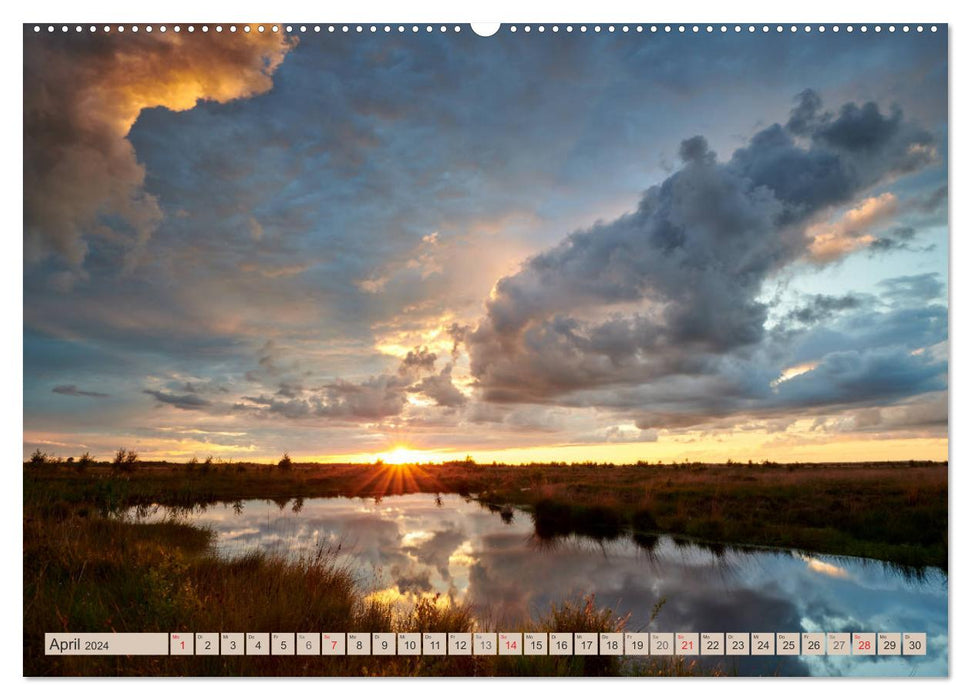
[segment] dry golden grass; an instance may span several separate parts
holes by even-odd
[[[285,471],[269,465],[227,464],[207,468],[170,464],[137,464],[131,472],[121,472],[106,465],[89,466],[82,475],[67,466],[24,467],[25,501],[49,507],[80,506],[105,513],[141,503],[186,506],[251,498],[276,499],[340,496],[373,498],[414,492],[472,494],[487,505],[517,505],[534,511],[552,503],[555,516],[537,524],[551,535],[575,533],[609,537],[624,529],[656,530],[722,543],[791,547],[833,554],[868,556],[908,566],[947,566],[947,464],[902,462],[896,463],[767,465],[717,464],[627,465],[565,464],[516,466],[452,463],[441,465],[373,465],[295,464]]]

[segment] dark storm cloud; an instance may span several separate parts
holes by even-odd
[[[918,301],[914,303],[910,297],[882,311],[867,307],[861,308],[859,312],[843,314],[829,323],[810,328],[789,338],[785,346],[793,364],[820,359],[830,353],[875,348],[901,348],[909,352],[917,352],[947,341],[948,309],[943,305]]]
[[[911,250],[910,242],[915,238],[917,232],[912,226],[900,226],[892,229],[880,237],[874,239],[869,245],[869,249],[874,252],[887,252],[897,250]]]
[[[730,161],[731,166],[749,178],[755,186],[766,186],[785,206],[786,212],[783,221],[803,218],[826,206],[845,203],[867,187],[886,178],[915,171],[929,164],[935,158],[934,139],[929,132],[905,121],[899,108],[884,116],[876,104],[844,104],[835,118],[830,112],[820,112],[821,100],[812,90],[802,92],[788,124],[776,124],[755,135],[748,146],[737,150]],[[796,142],[795,136],[810,140],[805,147]]]
[[[80,389],[75,385],[59,385],[52,388],[52,393],[70,396],[97,398],[107,398],[109,395],[105,393]]]
[[[154,397],[159,403],[170,405],[183,410],[202,410],[211,406],[212,402],[195,394],[185,394],[179,395],[156,390],[144,390],[144,393]]]
[[[942,390],[947,387],[946,375],[947,361],[924,353],[916,354],[895,348],[874,350],[834,352],[826,355],[813,370],[778,385],[778,398],[770,401],[793,406],[802,406],[885,402],[928,392]]]
[[[401,363],[398,370],[399,374],[406,375],[415,372],[427,372],[433,370],[437,358],[435,353],[428,351],[427,346],[409,351]]]
[[[937,273],[924,273],[926,274],[896,277],[882,281],[880,286],[885,290],[885,294],[895,301],[903,303],[919,303],[941,298],[946,290]]]
[[[163,218],[156,196],[144,191],[145,170],[127,137],[142,109],[161,106],[175,111],[190,109],[200,100],[227,101],[267,91],[272,84],[271,77],[293,42],[280,34],[253,32],[251,36],[195,37],[174,32],[117,36],[98,33],[66,37],[35,36],[32,31],[25,36],[24,125],[24,189],[25,251],[35,261],[54,253],[76,270],[83,264],[91,236],[122,238],[129,250],[140,250]],[[108,222],[112,217],[124,224],[112,230]]]
[[[711,37],[686,55],[677,37],[588,36],[497,36],[487,43],[467,32],[445,36],[306,36],[294,47],[269,34],[250,44],[196,32],[165,66],[149,55],[157,37],[125,37],[123,53],[66,65],[79,43],[118,45],[115,39],[58,36],[25,51],[25,162],[25,209],[54,192],[59,205],[25,222],[25,412],[38,430],[75,430],[51,411],[127,403],[126,418],[147,424],[152,404],[196,409],[264,454],[277,454],[312,435],[329,449],[368,449],[386,439],[380,424],[440,425],[438,438],[459,446],[489,417],[505,416],[491,442],[539,433],[555,440],[608,431],[620,418],[642,414],[653,400],[659,413],[729,414],[765,400],[769,384],[796,354],[846,352],[873,340],[900,346],[900,332],[938,341],[946,307],[898,309],[899,318],[854,316],[860,332],[828,327],[864,309],[845,309],[789,335],[770,328],[774,301],[757,294],[766,280],[804,256],[799,229],[827,207],[852,203],[884,178],[906,173],[946,143],[946,36],[821,36],[793,51],[791,37]],[[931,221],[938,236],[947,200],[944,169],[893,185],[902,208],[926,218],[901,220],[922,240]],[[130,103],[122,134],[102,119],[143,83],[174,90]],[[805,93],[788,119],[786,94],[815,85],[833,106],[863,95],[881,105],[831,109]],[[112,401],[86,402],[51,396],[50,387],[74,382],[111,392]],[[680,139],[697,133],[680,148],[683,164],[621,223],[616,214],[665,176],[660,163],[677,161]],[[500,281],[491,337],[473,333],[483,298]],[[103,91],[87,123],[73,106],[59,115],[47,107]],[[580,428],[548,416],[589,406],[605,409]],[[564,233],[598,220],[607,240],[584,234],[553,252]],[[542,250],[550,269],[508,275],[518,262]],[[469,399],[466,350],[485,372]],[[64,121],[81,145],[76,153],[53,140]],[[911,251],[894,247],[894,255],[871,256],[874,266],[902,264]],[[71,178],[54,178],[49,163],[61,158]],[[85,419],[115,425],[116,417],[89,410]],[[575,269],[579,280],[557,280],[561,263]],[[417,343],[410,369],[399,371],[402,354]],[[936,128],[932,145],[910,120]],[[826,293],[838,298],[852,291],[844,280]],[[496,405],[498,399],[555,405]],[[426,330],[444,327],[432,346]],[[918,148],[901,153],[911,135]]]
[[[787,314],[787,319],[804,324],[815,324],[827,319],[839,312],[859,308],[869,301],[859,295],[851,294],[837,296],[817,294],[813,297],[808,304],[793,310]]]
[[[414,386],[413,390],[422,393],[435,401],[436,405],[446,407],[458,407],[467,404],[467,397],[455,387],[452,378],[453,365],[449,363],[443,367],[441,371],[436,374],[432,374],[424,378]]]
[[[467,340],[472,369],[487,400],[506,402],[549,402],[575,391],[651,381],[678,375],[705,375],[723,372],[732,355],[744,356],[764,340],[768,307],[759,297],[767,277],[807,254],[806,225],[813,215],[833,205],[846,204],[871,185],[928,164],[933,157],[929,134],[906,122],[896,109],[886,116],[874,105],[844,105],[836,116],[821,112],[821,99],[808,90],[800,95],[787,126],[776,124],[760,131],[726,163],[719,163],[701,136],[686,140],[679,149],[684,165],[661,184],[646,191],[635,212],[573,234],[555,247],[528,260],[517,273],[500,280],[487,304],[487,314]]]

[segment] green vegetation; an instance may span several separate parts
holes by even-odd
[[[947,464],[927,463],[824,465],[478,465],[469,460],[441,465],[331,465],[294,463],[287,454],[275,465],[191,461],[184,465],[141,462],[131,450],[121,450],[113,463],[95,463],[88,454],[70,462],[40,453],[24,464],[24,659],[26,675],[663,675],[709,673],[681,659],[594,657],[359,657],[44,657],[44,631],[467,631],[491,628],[486,617],[473,618],[470,608],[424,599],[408,611],[368,596],[326,549],[297,561],[259,554],[228,561],[214,556],[209,532],[179,522],[136,523],[119,516],[129,507],[156,504],[181,507],[252,498],[280,500],[343,495],[374,498],[406,493],[455,493],[475,498],[504,517],[512,517],[512,505],[531,510],[538,537],[553,538],[573,534],[611,540],[630,530],[636,541],[650,548],[660,531],[700,539],[716,549],[721,543],[782,546],[835,554],[870,556],[906,566],[947,565]],[[589,601],[560,603],[539,619],[522,621],[521,630],[608,631],[623,629],[625,620]]]
[[[406,611],[368,597],[355,584],[349,572],[335,563],[334,553],[323,549],[296,562],[257,553],[232,560],[216,558],[210,547],[210,532],[180,523],[138,524],[77,509],[65,513],[63,504],[51,501],[33,503],[25,513],[24,552],[24,674],[32,675],[283,675],[399,676],[422,675],[619,675],[628,673],[662,675],[697,673],[697,668],[681,659],[644,659],[637,662],[617,657],[378,657],[236,657],[232,656],[158,657],[45,657],[42,634],[52,631],[168,632],[173,631],[395,631],[434,632],[474,631],[483,621],[476,622],[468,606],[443,605],[440,600],[425,598]],[[523,621],[523,630],[570,631],[620,631],[626,622],[590,599],[555,606],[541,619]]]
[[[130,506],[157,504],[181,507],[253,498],[276,499],[343,496],[374,498],[406,493],[457,493],[500,508],[516,505],[533,511],[538,536],[552,537],[575,533],[610,540],[629,530],[642,537],[663,532],[713,543],[794,548],[827,554],[863,556],[911,567],[932,565],[947,569],[947,464],[925,462],[784,465],[702,464],[637,465],[559,464],[517,466],[476,464],[468,460],[438,465],[397,465],[299,464],[284,456],[278,465],[206,462],[203,468],[177,464],[132,462],[124,471],[105,464],[91,465],[82,470],[55,461],[29,462],[24,467],[24,506],[39,498],[108,514]]]

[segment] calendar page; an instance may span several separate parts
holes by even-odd
[[[23,24],[23,674],[27,676],[878,676],[948,676],[948,658],[948,24],[789,24],[537,23],[523,24],[125,23]]]

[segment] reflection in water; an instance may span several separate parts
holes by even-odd
[[[458,496],[417,494],[370,500],[339,498],[235,502],[175,513],[216,532],[216,547],[228,557],[259,549],[295,556],[324,547],[337,550],[363,586],[385,600],[412,603],[419,597],[438,594],[441,600],[471,603],[482,618],[500,626],[513,626],[526,616],[540,617],[552,604],[594,593],[598,604],[610,607],[618,614],[631,613],[627,628],[634,631],[926,631],[928,657],[739,657],[713,660],[730,673],[797,675],[947,675],[947,576],[939,570],[905,571],[871,560],[697,543],[664,535],[625,534],[608,513],[597,512],[586,525],[570,522],[568,535],[556,524],[566,522],[567,514],[550,511],[535,518],[504,505],[482,505]],[[141,508],[131,514],[144,520],[172,517],[172,510]],[[650,611],[664,600],[652,625]]]

